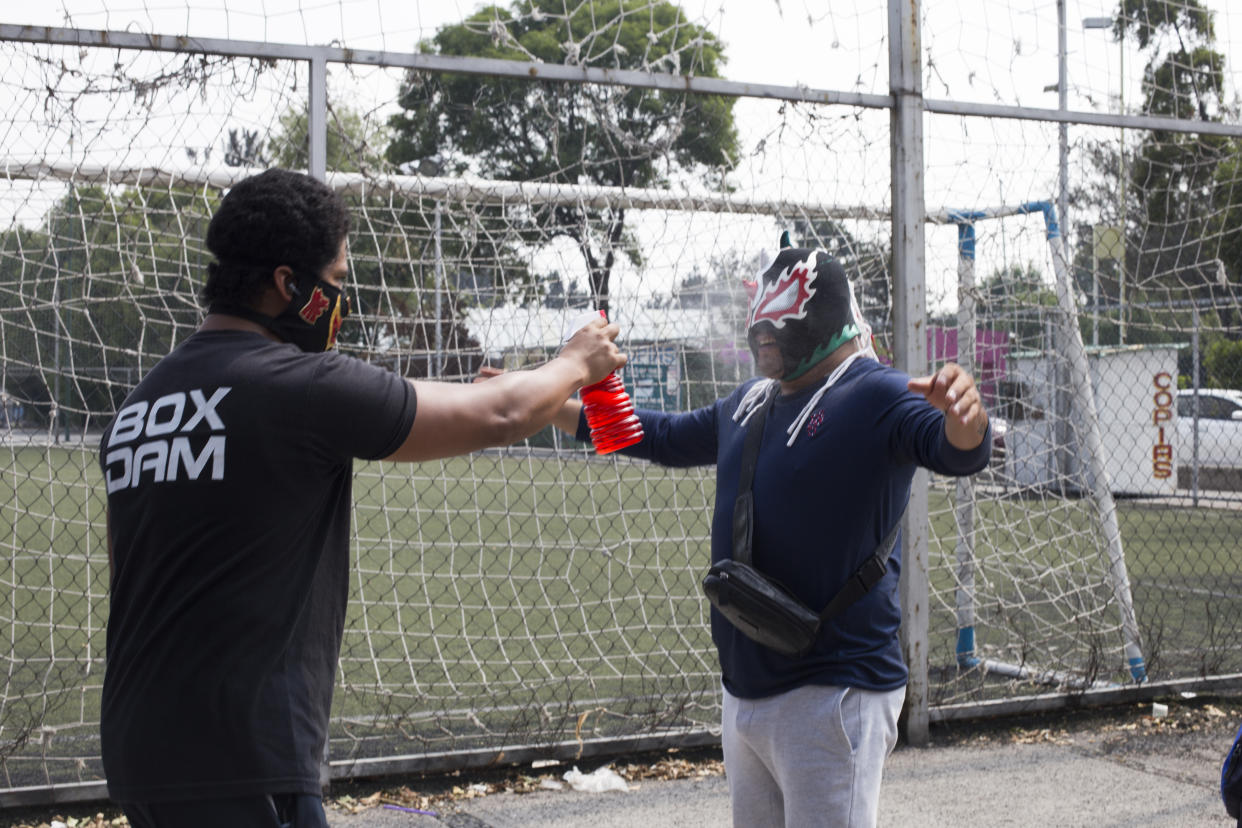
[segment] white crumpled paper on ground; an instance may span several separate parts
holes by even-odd
[[[629,791],[628,783],[610,767],[606,766],[600,767],[590,774],[582,774],[575,765],[571,770],[564,773],[563,778],[574,790],[587,792],[598,793],[610,791]]]

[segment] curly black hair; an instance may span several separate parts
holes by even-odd
[[[216,260],[208,266],[208,277],[200,295],[207,307],[216,302],[251,305],[270,282],[271,271],[284,264],[302,277],[320,275],[336,258],[349,231],[350,219],[344,200],[322,182],[303,174],[281,169],[270,169],[239,182],[229,190],[210,221],[206,236],[206,245]]]

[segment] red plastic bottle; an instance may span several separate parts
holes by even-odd
[[[592,441],[598,454],[607,454],[640,442],[644,435],[641,423],[634,412],[634,407],[619,377],[613,372],[600,382],[582,387],[580,394]],[[594,318],[595,312],[590,312],[571,323],[566,339]]]

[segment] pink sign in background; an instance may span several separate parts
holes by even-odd
[[[976,341],[974,375],[978,386],[987,404],[995,404],[998,392],[998,384],[1006,375],[1006,359],[1009,348],[1009,336],[1007,331],[984,329],[976,331]],[[930,364],[934,366],[949,362],[957,362],[958,350],[956,329],[935,326],[928,326],[928,355]]]

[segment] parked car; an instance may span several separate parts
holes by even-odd
[[[1194,462],[1194,442],[1196,423],[1198,430],[1198,464],[1203,467],[1219,467],[1242,468],[1242,391],[1212,388],[1198,390],[1198,417],[1195,416],[1195,391],[1191,389],[1179,390],[1177,402],[1177,454],[1179,466],[1188,467]]]

